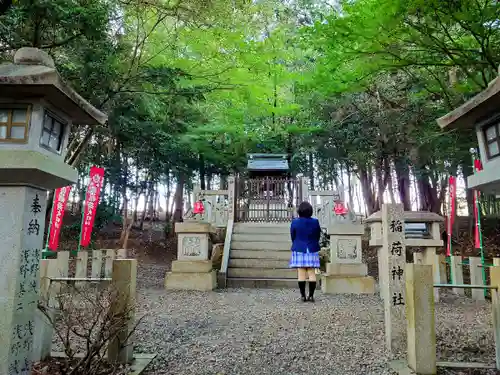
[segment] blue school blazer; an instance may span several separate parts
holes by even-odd
[[[307,248],[310,253],[315,253],[320,251],[320,246],[319,242],[321,233],[320,225],[318,219],[314,218],[297,218],[292,221],[290,229],[292,244],[291,251],[303,253],[307,252]]]

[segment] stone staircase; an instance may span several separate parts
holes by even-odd
[[[227,275],[227,287],[275,288],[296,287],[297,283],[296,279],[297,275],[296,270],[287,268],[291,254],[290,249],[291,243],[289,231],[290,223],[235,223],[233,230]]]

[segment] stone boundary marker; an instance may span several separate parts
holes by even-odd
[[[383,291],[384,299],[385,334],[386,344],[388,350],[393,358],[399,357],[405,352],[400,350],[405,347],[406,337],[405,323],[406,319],[405,314],[406,295],[404,283],[405,275],[406,256],[403,205],[399,204],[394,205],[384,204],[382,207],[382,221],[383,243],[381,260],[383,261],[382,265],[382,269],[386,283],[380,286],[387,289]]]

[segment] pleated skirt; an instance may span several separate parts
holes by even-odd
[[[292,255],[289,264],[289,268],[320,268],[320,258],[318,252],[314,253],[304,252],[306,253],[292,251]]]

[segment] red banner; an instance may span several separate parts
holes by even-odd
[[[83,214],[82,221],[80,245],[84,247],[90,245],[91,236],[98,204],[99,204],[100,194],[102,188],[104,177],[104,169],[93,166],[90,170],[90,181],[87,189]]]
[[[52,212],[51,219],[51,225],[49,235],[48,248],[53,251],[57,251],[59,243],[60,232],[62,228],[63,219],[68,198],[71,190],[71,186],[56,189],[54,196]]]
[[[481,246],[480,236],[479,229],[479,219],[478,210],[479,206],[478,205],[478,201],[480,197],[480,192],[475,190],[474,191],[474,208],[475,230],[475,248],[480,250]],[[482,169],[482,165],[480,160],[475,158],[474,163],[474,172],[481,171]]]
[[[450,210],[447,222],[447,233],[448,237],[446,255],[449,256],[451,255],[451,246],[453,226],[455,215],[456,205],[455,207],[456,201],[456,179],[454,176],[450,176],[449,181],[450,206]]]

